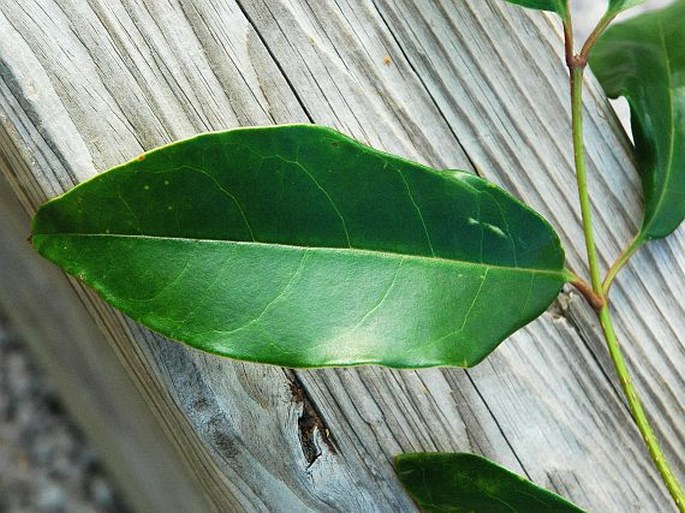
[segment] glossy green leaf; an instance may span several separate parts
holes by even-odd
[[[511,3],[526,7],[541,10],[555,12],[560,15],[563,20],[568,19],[568,4],[567,0],[505,0]]]
[[[158,149],[102,174],[41,207],[33,222],[33,244],[40,253],[96,289],[105,299],[135,319],[168,336],[204,350],[239,359],[302,367],[377,363],[394,367],[469,366],[481,361],[505,337],[543,312],[556,296],[566,278],[563,253],[555,232],[542,218],[497,187],[465,172],[434,170],[366,147],[330,129],[308,125],[254,128],[203,135]]]
[[[464,453],[416,453],[399,455],[396,459],[397,473],[404,486],[423,512],[432,513],[582,513],[581,509],[557,495],[537,486],[526,479],[480,456]]]
[[[638,5],[644,3],[644,0],[609,0],[608,11],[613,14],[617,14],[625,10]]]
[[[639,169],[641,174],[645,199],[645,214],[638,241],[664,237],[676,229],[685,217],[685,29],[685,0],[680,0],[668,8],[639,16],[611,28],[602,36],[591,54],[590,63],[593,71],[610,97],[625,96],[631,108],[633,132]]]

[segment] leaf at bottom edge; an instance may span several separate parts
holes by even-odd
[[[559,496],[534,484],[528,480],[478,455],[466,453],[413,453],[396,456],[397,473],[401,482],[423,512],[428,513],[568,513],[586,513],[581,509]]]

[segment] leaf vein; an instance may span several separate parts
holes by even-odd
[[[231,199],[237,208],[241,215],[243,220],[252,240],[256,242],[255,236],[251,226],[248,220],[245,212],[235,196],[221,184],[218,180],[205,170],[196,167],[185,165],[184,167],[205,176],[210,179],[221,192]]]
[[[271,158],[276,158],[284,162],[295,166],[302,170],[325,196],[340,220],[343,231],[346,238],[348,247],[352,247],[350,235],[344,218],[341,212],[326,189],[321,186],[321,185],[312,173],[303,165],[300,162],[287,159],[279,155],[275,155]]]
[[[230,335],[242,330],[251,325],[257,324],[263,317],[269,308],[279,300],[284,297],[304,268],[306,258],[310,251],[305,249],[297,267],[281,291],[272,299],[267,303],[260,313],[237,328],[228,331],[220,330],[213,330],[224,335]]]
[[[422,225],[430,251],[432,256],[435,256],[433,245],[427,228],[423,214],[412,193],[408,183],[401,169],[397,169],[398,172],[406,188],[407,193],[418,215],[420,221]]]
[[[362,255],[374,255],[381,258],[404,258],[433,263],[474,267],[481,267],[485,269],[495,269],[505,271],[546,275],[568,281],[562,266],[558,269],[545,269],[526,267],[515,267],[498,264],[493,264],[440,257],[435,257],[416,254],[406,254],[393,252],[385,250],[366,249],[352,247],[348,248],[330,247],[300,246],[282,243],[276,243],[256,241],[240,241],[213,239],[196,239],[184,237],[175,237],[148,235],[76,233],[34,233],[34,241],[38,241],[40,237],[54,237],[130,238],[146,240],[163,240],[181,242],[198,242],[214,244],[230,244],[238,246],[244,245],[263,246],[284,249],[305,250],[334,253],[348,253]]]
[[[392,289],[396,283],[406,259],[406,257],[399,261],[400,262],[397,268],[391,281],[387,287],[379,302],[373,307],[351,328],[342,336],[342,338],[354,332],[358,327],[362,325],[364,321],[368,318],[376,311],[381,307],[388,297]]]
[[[664,186],[660,192],[658,200],[654,208],[652,217],[642,231],[647,233],[651,224],[652,225],[655,217],[657,216],[668,190],[668,180],[671,175],[675,150],[675,139],[674,135],[676,130],[675,125],[676,114],[673,99],[673,82],[672,69],[666,44],[662,18],[658,17],[657,22],[660,43],[663,50],[665,69],[667,74],[668,86],[669,113],[670,125],[670,134],[668,155],[664,167]]]

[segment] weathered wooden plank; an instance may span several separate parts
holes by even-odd
[[[471,161],[494,179],[514,190],[556,222],[567,242],[570,264],[580,269],[583,246],[572,241],[582,241],[569,146],[560,142],[571,140],[568,119],[566,74],[558,56],[561,47],[558,35],[548,30],[548,23],[543,16],[519,17],[520,10],[504,5],[469,5],[463,2],[443,6],[427,3],[378,1],[378,12],[398,42],[405,42],[400,48],[451,125]],[[268,46],[277,49],[288,48],[278,37],[278,27],[292,25],[291,38],[307,32],[299,4],[275,11],[270,2],[253,2],[260,32],[266,35]],[[631,167],[625,138],[594,123],[589,123],[589,137],[600,144],[590,144],[590,158],[615,159],[606,166],[615,170]],[[349,25],[348,34],[364,34],[363,27],[379,23],[371,16],[359,22],[363,9],[341,9]],[[327,34],[340,32],[338,16],[331,16],[330,6],[310,6]],[[486,388],[488,405],[499,404],[501,410],[494,416],[511,415],[512,403],[499,401],[504,383],[496,381]],[[607,238],[611,235],[607,229],[627,231],[624,221],[611,212],[598,220],[605,225],[600,233]],[[625,183],[620,173],[614,173],[595,195],[601,197]],[[660,411],[666,416],[660,426],[666,429],[675,428],[674,441],[682,440],[679,422],[671,423],[673,412]],[[632,219],[637,217],[636,181],[633,174],[629,197],[619,198],[618,206],[632,199]],[[591,91],[603,117],[611,114],[603,103],[601,92],[595,84]],[[600,343],[595,352],[605,353],[593,324],[582,336]],[[535,452],[533,444],[525,444],[518,453],[523,461]],[[275,56],[282,62],[291,64],[298,56],[291,52]],[[517,360],[514,369],[537,364],[528,357]],[[542,92],[551,102],[536,106],[536,98]],[[668,405],[682,413],[682,403]],[[612,376],[611,364],[604,366],[604,372]],[[673,370],[681,359],[676,358],[670,361]],[[620,148],[619,155],[613,155],[610,148]],[[506,355],[510,348],[505,347],[498,356]],[[508,33],[513,35],[509,40],[500,35]],[[524,424],[528,412],[519,417]],[[294,69],[291,74],[294,81],[298,73]],[[651,318],[658,318],[658,312],[652,312]],[[546,380],[555,382],[553,373]],[[670,345],[679,345],[676,337]],[[537,39],[532,34],[547,35]],[[588,312],[582,304],[578,310]],[[524,413],[531,411],[522,404]],[[539,460],[530,466],[539,467]]]
[[[192,478],[193,474],[179,460],[176,449],[149,412],[149,407],[95,323],[84,309],[63,273],[39,258],[26,242],[26,235],[29,231],[29,218],[18,203],[4,178],[0,174],[0,263],[0,311],[9,316],[17,328],[21,330],[42,365],[50,371],[68,409],[83,425],[113,475],[126,491],[130,502],[140,511],[160,511],[173,512],[204,511],[209,507]],[[7,162],[0,158],[0,168],[7,172]]]
[[[493,179],[513,190],[553,221],[564,241],[570,267],[584,271],[582,237],[575,197],[571,149],[562,143],[571,138],[565,87],[566,73],[553,53],[542,51],[544,47],[554,48],[560,54],[559,36],[543,29],[553,17],[516,18],[516,7],[495,4],[492,9],[464,11],[455,7],[437,12],[422,3],[386,2],[386,16],[406,45],[406,51],[426,80],[426,84],[457,133],[470,159]],[[639,387],[643,390],[664,444],[675,458],[676,472],[685,476],[685,465],[679,457],[685,449],[685,427],[682,420],[685,410],[681,370],[685,357],[685,349],[682,344],[685,332],[685,275],[682,271],[685,231],[681,228],[673,237],[643,250],[622,277],[612,296],[616,309],[619,333]],[[589,78],[585,126],[592,196],[597,199],[594,211],[599,253],[605,268],[635,231],[641,215],[638,178],[630,159],[629,143],[603,99],[603,93],[594,80]],[[479,52],[456,57],[442,48],[441,41],[472,38],[468,28],[479,24],[483,33],[494,35],[509,33],[512,37],[491,36],[491,44],[480,45]],[[613,371],[594,323],[575,323],[613,381]],[[482,144],[481,131],[484,122],[456,111],[457,105],[468,111],[480,107],[487,126],[500,124],[504,129],[497,133],[488,132],[487,144]],[[571,320],[588,315],[588,311],[583,305],[570,311]],[[447,90],[442,85],[455,76],[460,77],[459,84]],[[537,105],[536,94],[560,100]],[[482,64],[494,62],[506,63],[507,74],[500,67]],[[484,93],[480,82],[490,84]],[[533,32],[545,37],[529,37]],[[468,75],[477,69],[478,76]],[[471,102],[464,107],[464,98]]]
[[[468,167],[470,161],[546,214],[562,232],[571,264],[579,270],[582,248],[570,159],[565,74],[558,55],[559,39],[546,17],[484,0],[437,5],[424,2],[292,1],[153,2],[132,0],[102,4],[8,1],[0,17],[0,150],[14,167],[7,174],[28,209],[93,174],[160,143],[203,130],[308,119],[333,126],[375,145],[437,166]],[[485,364],[471,372],[438,370],[397,372],[374,368],[296,372],[228,362],[172,344],[122,318],[77,286],[81,299],[101,325],[197,475],[200,485],[218,509],[387,511],[412,509],[392,474],[389,456],[404,450],[476,450],[595,510],[667,510],[669,505],[611,381],[601,343],[583,305],[575,301],[517,334]],[[637,258],[634,267],[648,284],[651,271],[643,258],[663,258],[681,272],[648,292],[642,283],[625,291],[653,302],[648,307],[627,307],[620,319],[630,333],[655,331],[658,343],[643,336],[646,364],[637,381],[648,392],[650,410],[660,416],[659,433],[672,437],[671,448],[682,457],[682,380],[676,372],[683,355],[682,276],[682,234]],[[588,122],[592,164],[608,171],[593,183],[596,191],[620,202],[598,208],[602,255],[613,255],[637,217],[637,180],[626,178],[632,168],[625,139],[621,137],[597,86],[591,80],[586,110],[602,122]],[[659,368],[673,394],[658,402],[650,366]],[[658,312],[656,291],[673,295],[672,302]],[[683,459],[674,461],[682,474]],[[535,105],[541,95],[549,102]]]

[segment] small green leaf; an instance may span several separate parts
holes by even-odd
[[[556,13],[564,20],[568,20],[568,9],[567,0],[505,0],[511,3],[516,4],[524,7],[554,12]]]
[[[41,207],[33,222],[33,244],[40,253],[97,290],[103,298],[135,319],[168,336],[204,350],[239,359],[297,367],[335,366],[374,363],[395,367],[470,366],[485,358],[505,337],[543,312],[556,296],[566,279],[563,253],[556,233],[541,217],[498,188],[470,174],[457,171],[441,172],[368,148],[330,129],[308,125],[292,125],[206,134],[155,150],[98,176]]]
[[[608,12],[614,15],[616,15],[623,11],[640,4],[644,3],[644,0],[609,0]]]
[[[590,65],[609,97],[625,96],[630,106],[638,166],[641,174],[645,199],[645,213],[638,241],[662,238],[676,229],[685,217],[685,29],[685,0],[680,0],[668,8],[642,15],[612,27],[601,37],[590,56]]]
[[[526,479],[480,456],[466,453],[417,453],[400,455],[396,458],[397,472],[400,480],[424,513],[455,513],[459,512],[488,513],[584,513],[581,509],[557,495],[537,486]]]

